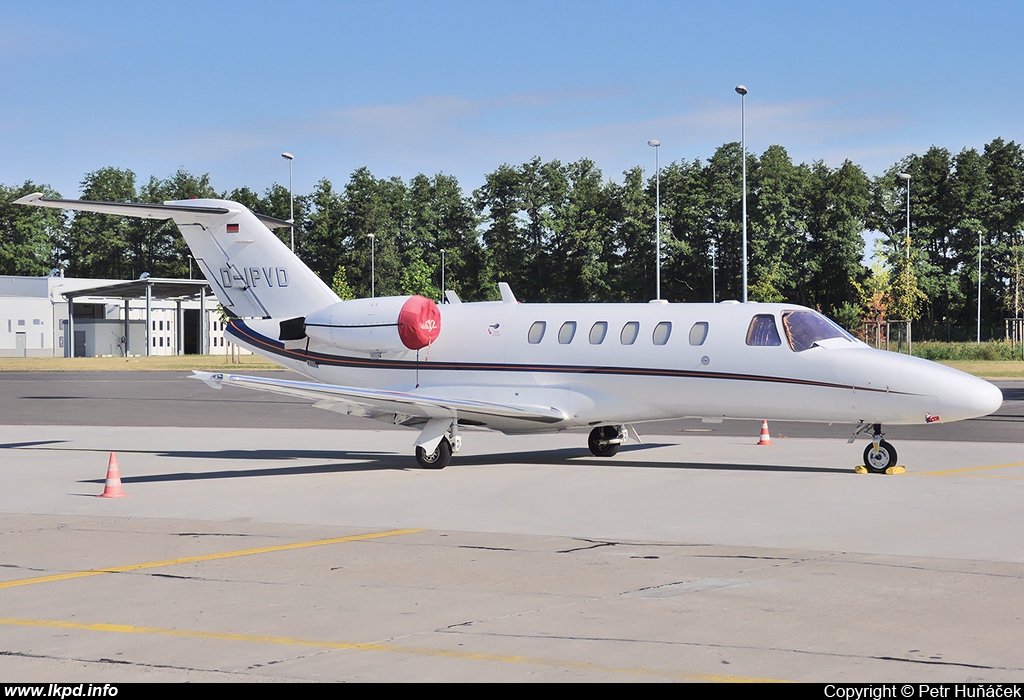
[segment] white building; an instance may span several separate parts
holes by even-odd
[[[0,356],[123,356],[193,354],[226,354],[232,349],[223,332],[225,323],[215,298],[209,295],[209,287],[205,280],[182,280],[147,278],[133,281],[47,277],[0,276]],[[200,330],[200,320],[205,317],[205,333]],[[234,352],[247,352],[235,346]]]

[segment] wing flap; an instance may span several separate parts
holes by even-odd
[[[461,398],[428,396],[423,394],[339,386],[318,383],[219,373],[196,371],[191,376],[216,388],[229,385],[306,399],[319,407],[335,410],[338,404],[351,404],[362,408],[369,414],[396,413],[426,419],[469,417],[494,418],[549,424],[559,423],[566,419],[566,413],[554,407],[504,404]]]

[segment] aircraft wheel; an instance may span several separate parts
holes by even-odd
[[[876,473],[884,473],[886,469],[897,465],[897,453],[891,444],[883,440],[879,442],[877,451],[875,450],[874,443],[869,443],[863,454],[865,467],[871,472]]]
[[[450,442],[446,438],[442,438],[433,452],[429,454],[421,447],[416,447],[416,458],[420,466],[426,469],[442,469],[450,463],[452,456],[452,450]]]
[[[620,426],[602,426],[593,429],[590,434],[588,441],[588,447],[593,455],[599,457],[610,457],[615,455],[621,447],[621,443],[610,443],[607,441],[615,439],[620,435]]]

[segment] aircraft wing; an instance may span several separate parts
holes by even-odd
[[[415,393],[339,386],[319,383],[209,372],[194,370],[192,377],[203,381],[217,390],[224,384],[308,399],[316,407],[366,417],[377,418],[393,415],[426,420],[462,418],[488,424],[496,419],[503,422],[516,421],[552,424],[566,420],[566,413],[554,407],[502,404],[463,398],[436,397]]]

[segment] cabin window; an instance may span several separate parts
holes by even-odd
[[[639,322],[632,321],[625,324],[620,334],[620,342],[624,345],[631,345],[635,343],[639,332]]]
[[[753,317],[748,329],[746,340],[747,346],[781,346],[781,339],[777,327],[774,315],[768,314],[760,314]]]
[[[569,344],[573,340],[576,330],[578,324],[574,321],[566,321],[561,327],[558,334],[558,342],[561,344]]]
[[[707,337],[709,325],[708,322],[697,322],[692,327],[689,334],[689,344],[692,346],[702,346]]]
[[[843,338],[853,343],[853,338],[845,331],[824,316],[809,310],[799,310],[784,313],[782,317],[784,327],[788,342],[795,352],[801,352],[814,346],[818,341],[833,338]]]
[[[667,344],[671,333],[672,323],[664,321],[657,324],[653,332],[652,337],[653,344],[659,346]]]
[[[542,321],[536,321],[531,327],[528,334],[528,342],[531,344],[539,344],[543,338],[546,328],[546,322]]]
[[[608,322],[600,321],[594,324],[590,330],[589,339],[590,344],[595,345],[602,344],[607,334],[608,326]]]

